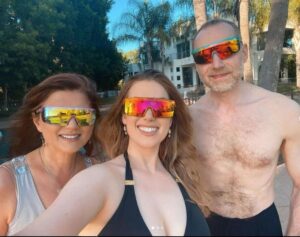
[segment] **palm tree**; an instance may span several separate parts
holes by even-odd
[[[196,27],[198,31],[202,25],[207,21],[206,8],[206,1],[204,0],[193,0],[194,11],[196,26]]]
[[[171,18],[171,11],[172,9],[170,3],[167,1],[159,4],[155,6],[149,1],[130,0],[129,3],[132,7],[133,11],[122,14],[120,23],[115,25],[115,31],[118,35],[115,40],[120,43],[129,41],[138,42],[140,46],[140,58],[145,52],[146,56],[148,65],[153,69],[153,63],[155,59],[153,56],[158,49],[154,48],[158,44],[159,48],[160,56],[162,63],[162,71],[164,70],[165,64],[165,45],[170,44],[171,38],[170,32],[172,19]]]
[[[151,2],[145,1],[142,2],[138,0],[130,0],[128,4],[132,5],[131,10],[122,14],[120,22],[114,26],[114,32],[117,36],[116,37],[116,43],[132,42],[136,42],[140,45],[143,45],[146,51],[147,62],[151,69],[153,67],[152,52],[153,45],[152,44],[152,40],[154,37],[154,31],[156,22],[154,8]]]
[[[248,59],[244,66],[244,80],[249,82],[252,83],[253,83],[253,77],[252,72],[250,48],[251,46],[250,42],[249,27],[249,0],[238,0],[240,1],[239,4],[240,4],[239,9],[239,25],[241,33],[242,38],[244,43],[247,44],[248,48]]]
[[[154,38],[156,38],[159,44],[160,60],[161,58],[162,68],[162,72],[164,72],[166,58],[165,53],[165,45],[170,45],[171,41],[171,37],[173,36],[172,27],[172,19],[171,14],[172,10],[171,6],[169,2],[165,2],[160,4],[153,9],[153,13],[157,15],[155,17],[157,21],[155,25],[154,32]]]
[[[271,12],[269,25],[266,40],[266,44],[263,61],[261,69],[259,73],[258,81],[259,85],[267,89],[272,91],[276,91],[278,82],[281,57],[283,45],[286,24],[288,12],[288,1],[284,0],[272,0],[271,5]]]

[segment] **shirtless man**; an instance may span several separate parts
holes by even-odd
[[[291,214],[288,234],[300,235],[300,210],[296,211],[296,206],[300,206],[300,108],[297,103],[280,94],[271,92],[257,86],[242,81],[244,63],[247,59],[247,45],[243,45],[241,39],[239,31],[235,24],[224,20],[213,20],[204,24],[195,37],[193,47],[193,54],[198,74],[203,82],[210,90],[195,104],[190,107],[194,122],[195,139],[201,161],[199,168],[203,184],[210,197],[208,204],[211,214],[207,219],[213,235],[282,235],[279,217],[274,202],[274,180],[279,154],[283,154],[288,171],[293,180],[294,184],[291,206]]]

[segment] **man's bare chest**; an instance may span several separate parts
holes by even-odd
[[[251,113],[225,119],[215,116],[202,116],[202,120],[199,122],[196,137],[197,144],[199,152],[202,158],[210,163],[220,161],[234,162],[250,168],[257,168],[266,166],[273,162],[276,159],[282,142],[281,135],[275,120],[270,119],[266,116],[252,115]]]

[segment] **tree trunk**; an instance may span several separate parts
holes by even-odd
[[[194,12],[196,24],[197,31],[207,20],[206,9],[206,4],[205,0],[193,0]]]
[[[202,25],[207,21],[206,6],[206,1],[204,0],[193,0],[194,12],[196,27],[197,30],[199,30]],[[210,90],[209,89],[208,87],[204,85],[205,94],[206,93]]]
[[[240,16],[239,17],[240,20],[239,24],[242,38],[244,45],[245,43],[248,47],[248,59],[244,65],[244,80],[248,82],[253,83],[253,78],[251,62],[251,53],[250,47],[251,47],[249,31],[249,0],[240,0],[240,8],[239,12]]]
[[[276,91],[278,82],[280,65],[281,58],[284,38],[286,24],[288,12],[288,0],[271,0],[271,12],[267,35],[266,38],[266,46],[264,52],[264,56],[262,66],[259,75],[258,79],[259,85],[266,89],[273,91]]]
[[[165,48],[163,42],[161,42],[160,45],[160,52],[161,56],[160,54],[162,63],[162,70],[161,68],[162,73],[164,73],[165,65]]]
[[[300,87],[300,27],[298,24],[296,27],[295,25],[293,41],[295,47],[296,57],[296,85],[299,89]]]
[[[153,70],[153,64],[152,55],[151,44],[149,40],[146,44],[146,52],[147,56],[148,64],[151,70],[152,68]]]

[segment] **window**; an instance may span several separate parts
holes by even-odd
[[[263,50],[265,49],[266,39],[266,32],[264,32],[260,34],[257,36],[257,50]]]
[[[184,87],[188,87],[193,86],[193,72],[191,67],[184,67],[183,70],[183,81]]]
[[[180,67],[176,67],[176,71],[179,72],[180,72]]]
[[[284,38],[283,47],[290,48],[294,47],[293,46],[292,40],[294,32],[294,30],[292,29],[285,29],[285,34]],[[257,36],[257,50],[264,50],[265,48],[267,32],[263,32]]]
[[[177,76],[177,80],[181,80],[181,77],[179,76]]]
[[[283,47],[290,48],[294,47],[293,46],[292,37],[293,39],[294,30],[292,29],[286,29],[285,32]]]
[[[177,58],[179,59],[187,57],[191,56],[190,55],[190,45],[189,41],[184,42],[179,44],[177,44],[176,48],[177,46]]]

